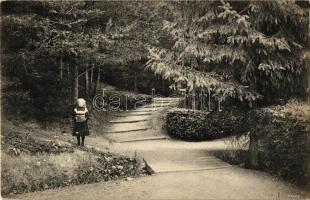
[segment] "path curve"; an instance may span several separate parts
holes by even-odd
[[[280,181],[274,179],[274,177],[262,172],[251,170],[243,169],[236,166],[232,166],[216,158],[210,154],[210,151],[228,148],[228,144],[222,140],[218,140],[206,142],[188,142],[172,140],[165,134],[161,128],[163,122],[162,117],[165,110],[177,103],[177,99],[171,98],[157,98],[153,104],[129,112],[112,121],[110,129],[105,132],[105,136],[111,141],[109,148],[110,151],[123,154],[130,156],[137,155],[143,157],[149,165],[156,173],[152,176],[136,178],[130,181],[117,181],[75,186],[53,190],[25,194],[17,197],[21,199],[60,199],[67,200],[72,199],[76,200],[95,199],[190,199],[289,199],[310,199],[310,195],[300,190]],[[98,142],[91,145],[100,149]]]

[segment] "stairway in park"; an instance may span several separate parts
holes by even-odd
[[[178,103],[179,99],[175,98],[155,98],[151,104],[141,107],[129,112],[125,112],[116,119],[110,121],[110,129],[104,132],[105,136],[114,143],[115,151],[127,154],[130,156],[137,154],[145,159],[149,166],[157,173],[162,172],[182,171],[195,170],[216,169],[230,167],[230,165],[216,158],[208,153],[208,148],[225,148],[223,142],[209,142],[208,144],[179,141],[171,139],[165,134],[162,128],[163,123],[162,119],[167,109],[173,107]]]
[[[122,113],[118,118],[113,120],[109,122],[111,124],[110,129],[104,133],[107,134],[107,138],[113,142],[122,143],[135,142],[140,141],[159,140],[163,140],[168,138],[159,132],[155,130],[151,123],[155,113],[159,112],[163,109],[168,108],[173,106],[177,103],[177,99],[173,98],[154,98],[152,103],[136,109],[131,111]]]

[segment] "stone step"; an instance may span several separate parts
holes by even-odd
[[[162,98],[158,97],[154,97],[156,98],[153,98],[153,100],[158,100],[171,101],[177,100],[180,98],[170,98],[166,97]]]
[[[135,129],[123,130],[119,130],[104,132],[105,133],[109,134],[120,133],[125,133],[139,131],[145,131],[151,129],[150,127],[146,127],[146,128]]]
[[[154,135],[152,131],[150,130],[146,130],[148,131],[135,131],[123,133],[117,133],[109,134],[108,137],[112,140],[117,142],[118,141],[129,141],[144,138],[155,137],[158,135]]]
[[[137,113],[128,113],[130,114],[126,116],[143,116],[152,115],[152,113],[147,112],[149,113],[141,113],[135,112]]]
[[[138,129],[144,129],[149,127],[148,123],[150,122],[146,121],[139,121],[141,122],[129,123],[114,123],[116,124],[111,123],[108,131],[112,132],[119,131],[135,130]],[[124,118],[124,120],[132,120],[134,119],[130,119]]]
[[[173,162],[169,160],[160,160],[153,161],[149,160],[145,159],[151,167],[155,172],[156,173],[171,172],[186,171],[207,170],[220,169],[230,167],[232,166],[224,162],[217,159],[210,161],[200,160],[194,160],[196,159],[190,160],[183,160],[173,161]]]
[[[129,123],[140,122],[148,120],[151,117],[144,115],[146,116],[141,115],[143,116],[135,116],[129,115],[127,116],[116,118],[108,122],[115,123]]]
[[[157,102],[150,104],[144,106],[150,106],[156,104],[154,105],[168,106],[175,104],[176,103],[171,102],[167,103],[163,102],[165,103],[160,102]]]
[[[174,103],[177,101],[166,101],[158,100],[156,100],[151,102],[154,103],[154,102],[156,103],[160,103],[167,104]]]
[[[168,104],[179,102],[179,100],[170,101],[166,101],[157,100],[153,101],[150,103],[150,104],[154,103],[155,101],[155,103],[159,103]],[[148,105],[149,105],[149,104],[148,104]]]
[[[165,108],[170,106],[171,104],[164,105],[158,104],[153,105],[155,104],[153,104],[151,105],[146,106],[143,108]]]
[[[220,163],[218,159],[214,159],[200,160],[194,159],[192,160],[178,160],[173,162],[175,163],[179,163],[179,164],[191,162],[190,163],[192,164],[199,163],[197,164],[202,163],[207,163],[209,165],[223,165],[223,164],[221,161]]]
[[[159,101],[161,100],[158,101],[156,100],[151,103],[146,105],[150,105],[154,103],[157,104],[174,104],[180,101]]]
[[[142,119],[138,120],[123,120],[115,121],[117,120],[113,121],[109,121],[109,123],[134,123],[148,121],[148,119]]]
[[[117,132],[111,133],[111,137],[113,136],[114,138],[114,136],[118,137],[118,135],[121,136],[127,135],[128,134],[129,135],[143,133],[145,134],[145,131],[150,129],[136,129],[138,130],[134,130],[127,132]]]
[[[135,113],[126,113],[122,115],[116,115],[116,117],[122,117],[122,118],[130,116],[149,116],[153,114],[149,112],[145,113],[133,112]]]
[[[125,117],[132,116],[148,116],[152,115],[154,111],[146,111],[148,112],[144,111],[134,111],[136,112],[132,112],[125,116]]]
[[[156,173],[163,173],[174,172],[191,171],[195,171],[210,170],[223,169],[231,167],[232,166],[214,166],[198,167],[180,167],[182,166],[172,167],[170,166],[166,168],[162,168],[158,170],[154,170],[153,166],[151,166],[152,170]]]
[[[136,110],[132,110],[131,112],[133,113],[138,112],[146,112],[144,113],[149,112],[153,112],[159,110],[157,109],[144,109],[140,108]]]
[[[154,140],[166,140],[167,138],[163,136],[158,136],[156,137],[148,137],[133,139],[129,140],[125,140],[117,141],[120,143],[137,142],[147,141]]]

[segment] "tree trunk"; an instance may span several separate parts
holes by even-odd
[[[100,81],[100,67],[98,67],[97,79],[95,83],[94,89],[94,93],[93,91],[95,97]]]
[[[92,91],[93,81],[93,72],[94,64],[92,64],[91,68],[90,81],[89,91]]]
[[[25,78],[29,77],[28,76],[28,72],[26,64],[25,59],[23,59],[23,65],[25,73]]]
[[[307,52],[308,56],[306,60],[305,61],[305,65],[307,66],[305,66],[307,70],[306,75],[307,77],[306,80],[307,78],[306,83],[307,81],[306,86],[307,92],[307,96],[308,98],[307,99],[310,103],[310,61],[309,54],[310,56],[310,51],[308,50]]]
[[[309,184],[310,187],[310,153],[308,153],[308,155],[306,159],[307,161],[306,166],[307,164],[306,168],[307,166],[307,173],[308,173],[306,177],[307,177],[307,180],[306,180]],[[310,135],[308,130],[307,139],[306,152],[310,152]]]
[[[61,81],[63,77],[63,65],[62,58],[60,58],[60,77]]]
[[[250,136],[249,154],[249,163],[251,168],[257,168],[258,166],[258,142],[257,137],[253,136],[253,133],[251,133]]]
[[[211,110],[211,92],[209,88],[208,90],[208,107],[209,113]]]
[[[222,111],[221,105],[222,101],[222,100],[221,96],[218,100],[218,111]]]
[[[138,91],[137,80],[138,82],[137,77],[137,73],[134,73],[134,91],[137,92]]]
[[[75,65],[74,69],[74,73],[73,88],[73,99],[74,103],[78,98],[78,94],[79,96],[78,91],[79,84],[78,79],[79,79],[78,76],[78,67],[79,66]]]
[[[66,65],[67,75],[67,76],[68,81],[70,77],[70,73],[69,64]]]
[[[166,95],[165,88],[165,83],[163,78],[161,78],[161,88],[162,94]]]
[[[89,67],[87,63],[85,74],[85,91],[86,97],[89,97],[89,74],[88,73]]]
[[[192,99],[191,97],[192,100],[191,105],[192,109],[194,109],[195,111],[196,107],[196,91],[195,86],[193,86],[192,95]]]
[[[306,54],[308,54],[307,59],[306,57],[305,63],[307,70],[306,75],[307,75],[306,79],[307,83],[306,87],[307,91],[307,99],[309,104],[310,102],[310,60],[309,56],[310,54],[310,50],[306,51]],[[310,186],[310,153],[308,153],[308,156],[306,158],[306,164],[307,172],[306,176],[307,178],[306,183],[308,183],[309,188]],[[310,130],[309,128],[306,141],[307,143],[306,148],[306,152],[310,152]]]
[[[199,89],[199,94],[197,98],[198,104],[197,102],[198,105],[197,106],[198,110],[202,110],[203,108],[203,94],[204,96],[203,91],[202,89]]]
[[[190,97],[189,90],[190,89],[186,88],[185,97],[185,108],[189,108],[190,106],[190,102],[189,104],[190,100]]]

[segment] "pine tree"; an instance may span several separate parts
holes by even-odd
[[[182,2],[167,6],[175,13],[173,19],[164,21],[163,27],[175,41],[173,45],[166,48],[149,46],[150,56],[147,66],[156,73],[175,82],[185,81],[189,90],[211,90],[214,97],[218,100],[224,100],[230,97],[251,103],[266,96],[281,97],[292,93],[302,85],[300,78],[305,69],[302,64],[300,53],[305,47],[294,36],[298,34],[295,29],[288,34],[280,31],[285,27],[281,24],[275,28],[277,33],[267,35],[264,25],[269,18],[262,20],[262,16],[272,16],[275,23],[283,23],[282,18],[295,25],[295,28],[304,26],[307,22],[304,12],[292,2],[287,2],[290,6],[276,2],[254,3],[250,2],[239,11],[233,8],[229,3],[221,2]],[[260,17],[256,18],[258,12],[260,13]],[[291,12],[286,13],[285,8]],[[294,13],[294,17],[288,16]]]

